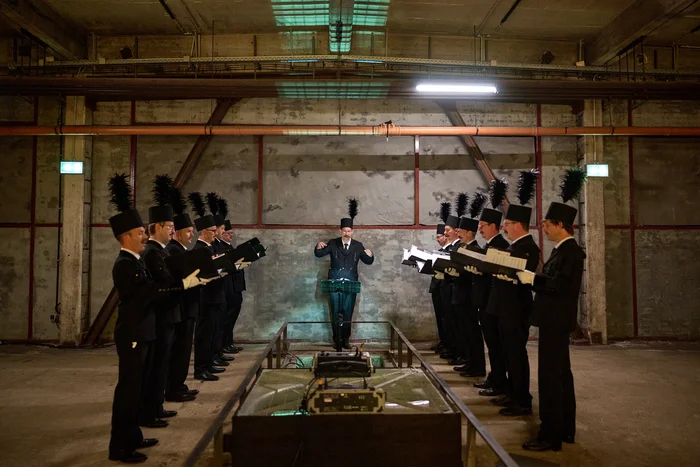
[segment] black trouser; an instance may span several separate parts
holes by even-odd
[[[232,297],[227,297],[227,310],[224,322],[222,328],[223,335],[222,336],[222,346],[225,348],[233,344],[233,330],[241,311],[243,297],[242,296],[242,292],[234,292]]]
[[[530,377],[530,372],[528,356],[526,347],[529,335],[529,324],[522,319],[503,318],[499,318],[498,322],[505,359],[506,368],[508,375],[508,380],[507,393],[510,399],[521,408],[531,408],[532,404],[532,397],[529,391]]]
[[[185,382],[188,374],[192,350],[195,324],[195,318],[188,318],[175,325],[174,330],[174,338],[171,353],[166,388],[166,394],[172,395],[189,390]]]
[[[329,296],[330,301],[331,319],[333,323],[333,341],[337,342],[338,337],[336,328],[340,328],[340,340],[348,341],[351,334],[351,324],[356,298],[356,293],[336,292],[331,292]]]
[[[467,333],[467,340],[469,348],[470,370],[475,371],[485,371],[485,362],[484,343],[481,330],[479,323],[479,319],[478,310],[474,307],[468,306],[466,310],[465,319],[465,329]]]
[[[212,366],[212,362],[216,355],[216,339],[220,316],[225,306],[224,304],[200,304],[199,317],[195,329],[194,342],[195,359],[194,366],[195,372],[200,372],[206,370]]]
[[[116,345],[119,361],[119,371],[118,382],[115,389],[112,409],[111,432],[109,451],[114,453],[124,451],[130,452],[137,448],[143,439],[143,435],[139,425],[139,418],[143,372],[151,343],[137,343],[135,348],[131,342],[118,339]]]
[[[431,296],[437,325],[438,335],[439,342],[444,345],[446,341],[441,308],[441,300],[439,288],[435,291],[431,292]]]
[[[467,329],[467,304],[452,304],[453,319],[455,326],[455,341],[458,355],[468,360],[471,358],[469,335]]]
[[[575,437],[575,430],[576,406],[573,377],[571,370],[569,354],[569,333],[544,329],[540,328],[538,347],[539,411],[541,423],[540,431],[538,438],[553,444],[559,444],[564,436]]]
[[[441,309],[443,321],[443,326],[445,334],[446,346],[449,351],[458,357],[459,351],[456,332],[457,330],[457,325],[455,319],[452,302],[452,284],[444,282],[440,287],[441,303]]]
[[[484,309],[479,309],[479,317],[484,340],[488,350],[490,368],[490,372],[487,378],[493,388],[497,390],[506,390],[506,371],[504,354],[501,342],[497,317],[489,313]]]
[[[143,398],[143,409],[140,415],[142,420],[151,420],[156,419],[163,408],[164,397],[171,350],[174,337],[174,325],[156,325],[156,339],[153,345],[153,356],[150,371],[147,379],[144,379]]]

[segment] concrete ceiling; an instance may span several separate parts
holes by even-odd
[[[476,29],[482,34],[503,38],[524,38],[554,40],[566,40],[591,39],[615,18],[621,15],[636,0],[521,0],[506,22],[500,22],[514,4],[514,0],[390,0],[386,25],[389,32],[402,33],[444,35],[472,35]],[[270,33],[290,30],[277,25],[273,5],[290,4],[279,0],[163,0],[177,19],[172,20],[159,0],[42,0],[64,19],[82,29],[100,35],[161,35],[197,31],[210,34],[213,25],[216,33]],[[700,32],[687,34],[700,23],[700,4],[687,9],[655,30],[646,43],[666,44],[676,41],[686,44],[700,43]],[[295,4],[328,5],[327,0],[295,0]],[[0,24],[0,35],[9,29]]]

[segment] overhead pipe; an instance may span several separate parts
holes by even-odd
[[[196,136],[205,135],[272,136],[276,135],[313,136],[485,136],[537,137],[555,136],[700,136],[700,127],[616,127],[612,126],[598,127],[475,127],[443,126],[445,127],[381,125],[375,126],[300,125],[281,126],[277,125],[134,125],[112,126],[95,125],[37,126],[0,126],[0,136],[63,136],[141,135],[187,135]]]

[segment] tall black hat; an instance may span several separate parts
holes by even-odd
[[[355,198],[351,198],[348,202],[348,212],[349,218],[342,218],[340,222],[340,227],[341,229],[346,227],[353,228],[353,221],[358,213],[358,202]]]
[[[539,172],[535,169],[527,171],[521,171],[519,177],[517,189],[519,205],[511,204],[508,208],[506,214],[506,219],[523,223],[529,225],[531,218],[531,208],[526,206],[531,200],[535,194],[535,189]]]
[[[153,224],[156,223],[173,221],[174,212],[170,204],[171,202],[171,193],[173,182],[171,178],[167,175],[157,175],[154,180],[154,184],[152,192],[155,205],[149,208],[149,223]]]
[[[126,174],[114,174],[109,180],[110,202],[119,213],[114,216],[110,217],[109,221],[115,238],[124,233],[139,227],[143,227],[143,222],[137,210],[132,208],[133,202],[131,187],[128,183]]]
[[[232,230],[231,222],[227,219],[228,215],[228,204],[226,200],[222,198],[218,199],[219,214],[224,220],[225,231],[228,231]]]
[[[508,188],[508,180],[504,179],[495,179],[491,184],[489,191],[489,197],[491,202],[492,208],[484,208],[481,214],[480,220],[490,224],[501,225],[502,213],[496,209],[502,204],[505,199]]]
[[[172,205],[174,213],[173,221],[175,230],[181,230],[190,227],[194,227],[189,214],[185,212],[186,208],[186,202],[181,190],[177,187],[173,186],[170,193],[170,204]]]
[[[551,203],[544,219],[558,221],[567,226],[573,225],[577,213],[577,209],[569,205],[563,204],[579,196],[587,177],[583,169],[576,167],[567,170],[560,186],[560,197],[564,203],[554,202]]]
[[[208,192],[206,196],[209,210],[214,219],[216,226],[224,225],[224,217],[222,217],[219,211],[220,208],[219,197],[216,193],[212,192]]]
[[[198,217],[194,220],[195,227],[197,231],[201,231],[210,227],[217,227],[213,215],[206,215],[206,210],[204,202],[200,193],[198,192],[191,192],[188,196],[192,209]]]

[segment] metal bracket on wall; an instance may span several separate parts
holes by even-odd
[[[87,346],[93,346],[97,344],[117,307],[119,301],[116,289],[112,288],[91,326],[83,339],[82,345]],[[190,179],[201,157],[214,136],[209,134],[199,136],[188,156],[185,160],[174,180],[174,185],[180,188]],[[241,99],[219,99],[208,121],[207,126],[221,124],[229,109]]]

